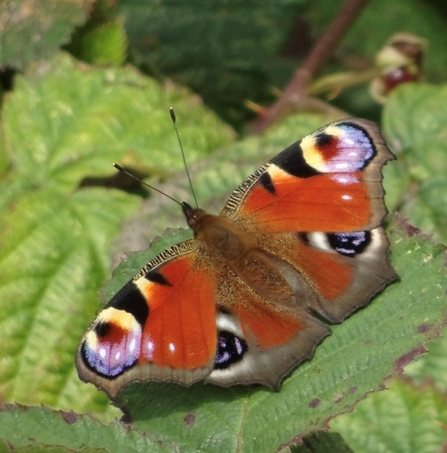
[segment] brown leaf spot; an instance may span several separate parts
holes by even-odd
[[[195,417],[196,418],[194,414],[190,413],[191,414],[186,415],[183,420],[185,424],[189,425],[188,426],[192,425],[195,421]]]
[[[423,346],[419,346],[419,347],[413,349],[407,353],[401,356],[395,360],[395,367],[396,371],[400,374],[404,373],[403,372],[404,367],[411,362],[418,356],[427,353],[427,351]]]
[[[66,423],[70,425],[74,424],[77,420],[78,419],[78,415],[76,413],[69,411],[71,412],[62,412],[61,410],[60,415],[61,413],[62,418]]]
[[[308,405],[309,408],[315,408],[319,406],[321,402],[321,400],[317,398],[313,399]]]
[[[423,324],[419,325],[417,330],[418,332],[418,333],[422,334],[426,333],[431,330],[432,327],[431,324]]]

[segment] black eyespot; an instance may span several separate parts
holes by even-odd
[[[319,133],[320,134],[315,135],[316,142],[316,146],[319,147],[331,146],[334,140],[334,136],[323,132]]]
[[[248,346],[244,339],[240,338],[232,333],[227,331],[219,331],[218,338],[218,344],[215,359],[215,369],[225,369],[231,366],[231,365],[240,361],[248,350]]]
[[[332,248],[338,253],[342,255],[350,257],[354,257],[355,255],[363,253],[368,246],[371,242],[371,231],[357,231],[359,232],[341,233],[328,233],[327,236],[328,241]]]
[[[110,332],[111,328],[110,324],[107,322],[98,322],[94,327],[94,331],[99,339],[106,337],[109,332]]]

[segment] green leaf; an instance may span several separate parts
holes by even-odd
[[[434,234],[434,238],[439,241],[447,242],[447,158],[447,146],[443,105],[447,102],[447,86],[437,86],[421,84],[406,84],[394,92],[384,110],[384,131],[390,144],[399,155],[399,167],[403,169],[407,175],[403,201],[400,208],[402,214],[408,217],[411,223],[429,233]]]
[[[297,447],[292,447],[291,453],[329,453],[327,452],[336,453],[353,453],[353,449],[352,451],[340,435],[336,433],[329,433],[319,431],[303,439],[303,444]]]
[[[224,126],[185,90],[161,86],[131,69],[95,69],[76,64],[67,55],[60,55],[52,61],[43,63],[17,78],[14,91],[5,101],[2,113],[2,144],[12,169],[0,183],[0,298],[2,305],[0,314],[0,392],[4,401],[38,404],[44,403],[62,409],[107,411],[109,415],[115,414],[105,396],[79,382],[74,364],[74,355],[79,340],[98,307],[98,289],[110,273],[110,243],[118,234],[121,222],[137,210],[140,200],[121,191],[95,187],[80,187],[84,178],[113,175],[112,162],[124,160],[129,157],[148,167],[153,174],[167,174],[183,167],[168,110],[169,105],[175,105],[181,120],[184,144],[191,150],[189,156],[191,163],[234,136],[230,129]]]
[[[114,20],[89,29],[83,34],[80,52],[80,57],[85,61],[92,64],[114,64],[118,65],[123,63],[126,57],[127,43],[126,35],[122,24],[120,20]]]
[[[441,393],[430,384],[426,383],[420,386],[415,386],[412,382],[401,380],[395,380],[390,385],[387,391],[375,394],[358,404],[354,412],[335,419],[331,424],[331,429],[341,432],[355,452],[376,453],[429,453],[441,451],[446,438],[445,429],[447,422],[447,405],[446,395]]]
[[[404,365],[424,350],[419,347],[424,340],[438,335],[446,305],[445,288],[447,281],[444,268],[445,254],[444,248],[430,243],[426,237],[419,235],[408,225],[400,221],[391,225],[391,235],[393,264],[403,280],[390,287],[367,308],[358,312],[340,326],[333,326],[333,335],[320,345],[313,360],[303,364],[283,384],[279,393],[256,387],[240,387],[222,388],[200,384],[187,388],[172,384],[149,383],[145,384],[132,384],[124,389],[119,397],[118,404],[125,407],[135,425],[141,430],[158,434],[164,442],[177,442],[182,451],[207,450],[210,435],[216,450],[225,446],[225,451],[272,451],[279,445],[291,444],[300,437],[318,428],[324,429],[329,419],[352,408],[366,393],[380,388],[385,378],[401,372]],[[251,138],[209,158],[206,168],[193,169],[194,179],[204,183],[197,185],[204,195],[213,192],[220,197],[228,185],[236,185],[245,169],[244,155],[250,162],[252,155],[271,155],[301,135],[314,129],[315,125],[305,116],[298,116],[260,140]],[[109,283],[106,290],[106,300],[157,252],[168,244],[157,242],[155,250],[131,257],[129,263],[120,265],[118,284]],[[165,221],[172,215],[153,200],[149,200],[146,215],[154,220],[155,213]],[[146,229],[140,215],[140,221],[130,225],[131,232],[153,230],[153,223]],[[171,238],[172,243],[186,239],[182,232],[174,231]],[[176,184],[183,186],[187,181],[176,180]]]
[[[425,355],[415,362],[408,365],[405,370],[405,374],[412,377],[417,383],[422,383],[429,379],[433,381],[437,387],[445,393],[447,390],[447,337],[444,329],[444,336],[430,343],[427,348],[429,353]]]
[[[6,149],[12,164],[27,186],[57,184],[66,189],[74,189],[86,175],[97,176],[111,175],[111,163],[115,161],[132,160],[144,168],[145,163],[153,174],[164,175],[183,169],[182,161],[179,157],[178,145],[168,113],[169,106],[174,106],[181,121],[183,145],[189,150],[188,158],[192,162],[233,137],[228,128],[217,128],[218,122],[212,114],[206,113],[198,100],[188,95],[187,91],[167,86],[163,88],[155,82],[140,75],[135,70],[95,69],[75,65],[68,57],[62,54],[50,64],[45,63],[33,69],[28,78],[17,78],[15,96],[4,106],[4,125]],[[23,130],[27,130],[27,140],[23,141]],[[199,117],[194,122],[189,119],[195,115]]]
[[[157,432],[164,442],[178,442],[182,451],[194,451],[206,444],[206,440],[212,433],[214,449],[226,447],[227,451],[237,451],[240,446],[246,451],[271,451],[280,444],[284,444],[315,429],[323,429],[329,419],[352,408],[369,391],[380,388],[385,377],[401,372],[403,365],[422,351],[418,348],[423,341],[436,335],[442,322],[440,316],[446,305],[445,288],[447,281],[444,268],[445,254],[444,248],[430,244],[425,237],[407,237],[407,225],[392,224],[393,264],[403,280],[390,287],[367,308],[355,314],[341,325],[332,327],[333,334],[318,347],[314,358],[301,366],[285,381],[279,393],[258,387],[245,388],[238,386],[224,389],[208,385],[198,384],[186,389],[177,385],[156,383],[132,384],[122,390],[118,400],[119,405],[124,406],[137,428],[152,433]]]
[[[18,0],[5,0],[0,3],[0,15],[1,19],[0,34],[0,67],[8,66],[21,69],[32,61],[49,58],[56,53],[61,45],[67,43],[75,28],[85,21],[92,4],[93,0],[60,0],[56,2],[50,1]]]
[[[281,55],[284,45],[306,0],[265,0],[261,2],[242,2],[238,0],[215,0],[204,2],[142,2],[131,0],[120,0],[119,4],[125,18],[125,26],[135,62],[157,77],[170,77],[200,93],[206,103],[216,109],[232,122],[240,122],[240,118],[248,115],[243,103],[246,99],[257,100],[272,100],[271,86],[288,80],[294,67],[291,61]]]
[[[26,452],[42,451],[59,452],[78,451],[83,453],[116,452],[136,453],[143,452],[155,452],[166,453],[178,451],[174,445],[170,445],[154,440],[151,435],[137,431],[128,425],[115,422],[107,426],[98,421],[86,416],[79,415],[72,412],[52,411],[45,407],[35,408],[28,408],[15,405],[0,408],[0,438],[8,439],[9,444],[13,446],[14,450],[27,447]]]
[[[307,432],[324,428],[329,418],[348,410],[369,391],[379,389],[384,378],[402,370],[403,365],[420,352],[419,343],[436,335],[442,322],[438,315],[445,307],[445,248],[431,245],[425,237],[415,236],[407,239],[407,232],[414,233],[407,224],[392,224],[393,262],[403,281],[391,286],[367,308],[355,314],[341,325],[333,327],[333,334],[318,348],[314,358],[297,369],[283,384],[280,392],[274,392],[258,387],[241,387],[221,388],[210,385],[197,384],[189,388],[171,384],[132,384],[122,391],[118,402],[125,405],[133,422],[133,429],[150,433],[151,439],[159,441],[163,445],[176,445],[182,452],[195,451],[272,451],[280,445],[293,444]],[[51,443],[54,425],[45,421],[48,430],[41,428],[45,423],[39,422],[39,430],[32,428],[32,437],[38,442]],[[7,426],[0,435],[8,439],[17,431],[4,422],[17,417],[16,411],[0,413],[0,426]],[[71,436],[62,435],[63,446],[71,447]],[[36,418],[46,420],[45,409],[37,409]],[[107,447],[108,451],[121,451],[117,448]],[[90,442],[88,446],[107,446]],[[112,437],[116,425],[108,431]],[[94,427],[90,425],[85,428],[89,433]]]

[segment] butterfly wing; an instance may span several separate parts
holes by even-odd
[[[216,322],[218,330],[218,344],[214,369],[204,381],[220,385],[247,384],[258,383],[278,389],[281,379],[305,359],[310,357],[321,340],[329,334],[329,328],[324,323],[309,314],[305,306],[300,307],[295,304],[295,299],[291,288],[278,272],[262,264],[263,253],[252,251],[244,264],[249,267],[248,261],[255,261],[256,274],[258,281],[263,281],[262,292],[247,283],[255,283],[245,272],[235,272],[223,265],[222,271],[226,277],[218,289],[217,300],[218,310]]]
[[[296,271],[289,276],[289,283],[294,289],[298,306],[306,306],[310,312],[314,312],[334,323],[339,323],[356,310],[369,302],[372,296],[398,277],[388,262],[388,242],[383,228],[379,227],[372,230],[338,233],[307,232],[303,233],[282,233],[270,236],[265,248],[271,255],[278,256]]]
[[[151,379],[176,382],[188,385],[206,377],[213,369],[217,343],[216,318],[216,283],[213,279],[213,273],[205,272],[194,239],[169,248],[155,258],[118,292],[99,314],[83,338],[78,349],[76,362],[78,373],[82,380],[93,383],[104,390],[112,397],[128,382],[139,380],[145,381]]]
[[[295,294],[285,302],[286,311],[277,314],[262,288],[258,293],[262,302],[227,306],[227,314],[239,328],[232,331],[238,340],[250,338],[251,343],[239,365],[233,365],[230,360],[224,371],[214,370],[208,381],[227,385],[232,383],[238,373],[237,382],[251,381],[276,386],[287,372],[290,363],[292,368],[311,355],[316,343],[329,332],[311,314],[316,313],[332,322],[340,322],[355,310],[364,305],[388,283],[396,279],[396,274],[388,262],[388,241],[381,225],[386,209],[384,205],[381,170],[385,162],[393,158],[380,135],[377,125],[364,120],[347,120],[334,123],[313,133],[283,151],[251,176],[233,193],[224,208],[222,216],[229,218],[246,230],[262,252],[275,266],[274,273],[279,271]],[[271,345],[263,342],[269,332],[269,324],[278,333]],[[273,309],[267,320],[262,314]],[[279,367],[276,362],[279,355],[283,361]],[[243,296],[250,301],[250,293]],[[264,283],[268,278],[260,275]]]
[[[285,149],[243,182],[233,193],[224,208],[221,215],[232,219],[246,229],[266,233],[301,231],[341,232],[369,230],[380,225],[386,212],[383,200],[382,176],[381,169],[385,162],[395,158],[386,146],[377,126],[368,120],[350,119],[333,123],[309,135]]]

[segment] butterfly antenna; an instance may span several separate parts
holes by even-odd
[[[118,164],[114,163],[113,164],[113,165],[116,169],[132,178],[140,183],[140,184],[145,186],[149,188],[154,191],[155,191],[168,198],[175,202],[181,206],[184,206],[181,202],[162,191],[151,185],[145,182],[130,172],[126,170]]]
[[[186,160],[184,151],[183,147],[178,130],[177,125],[177,121],[174,109],[170,106],[170,113],[173,124],[180,148],[185,170],[189,183],[191,191],[192,194],[195,202],[196,207],[198,208],[198,204],[195,192],[192,183]]]

